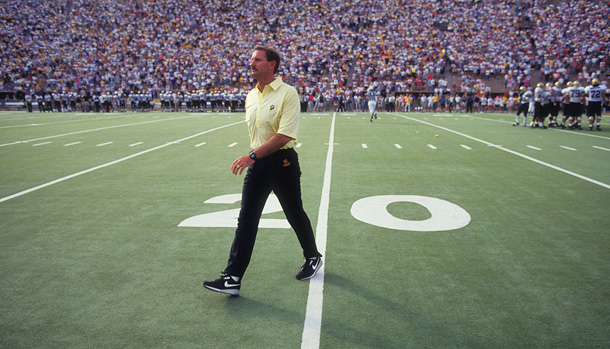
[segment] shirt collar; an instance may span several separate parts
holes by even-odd
[[[277,88],[279,88],[283,82],[283,81],[281,77],[276,77],[269,85],[265,86],[265,88],[268,86],[272,88],[274,91],[279,89]],[[259,86],[257,82],[256,88],[259,92],[260,91],[258,88]]]
[[[270,86],[275,90],[276,90],[280,87],[283,82],[282,78],[280,77],[276,77],[276,79],[268,86]]]

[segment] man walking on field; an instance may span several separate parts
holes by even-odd
[[[218,279],[203,282],[204,287],[211,290],[235,296],[239,295],[242,278],[250,262],[258,229],[258,225],[268,196],[273,191],[277,197],[291,226],[294,230],[302,248],[305,259],[305,263],[296,275],[297,280],[306,280],[312,278],[322,265],[321,254],[318,252],[312,227],[302,203],[300,180],[301,173],[297,153],[293,148],[296,143],[300,111],[300,100],[295,88],[283,82],[281,78],[274,75],[279,71],[280,57],[275,50],[267,47],[255,46],[251,59],[251,74],[258,82],[255,88],[249,92],[246,98],[246,117],[251,143],[252,151],[247,155],[241,156],[234,161],[230,169],[234,175],[241,174],[247,167],[247,172],[244,179],[240,214],[227,266]]]

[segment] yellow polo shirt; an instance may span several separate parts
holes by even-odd
[[[282,134],[292,138],[282,149],[287,149],[295,146],[299,124],[300,110],[299,96],[295,88],[283,82],[283,80],[278,76],[272,83],[266,86],[262,92],[258,89],[258,85],[248,93],[245,104],[246,116],[251,143],[250,143],[252,150],[260,147],[276,133]]]

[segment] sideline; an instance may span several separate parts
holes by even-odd
[[[165,143],[165,144],[142,151],[102,165],[97,166],[60,178],[23,191],[14,194],[6,197],[0,198],[0,203],[16,198],[41,189],[79,176],[85,174],[107,167],[114,165],[119,163],[148,153],[157,150],[161,149],[170,145],[176,144],[202,135],[245,122],[244,120],[237,122],[225,125],[201,132],[175,141]]]
[[[562,129],[558,127],[554,128],[549,127],[547,131],[562,132],[577,135],[603,139],[610,139],[609,137],[593,134],[586,132],[580,132],[566,129]],[[454,114],[463,117],[467,117],[480,120],[496,122],[504,123],[509,124],[513,124],[513,122],[496,119],[485,118],[471,114]],[[511,114],[506,114],[509,115]]]
[[[397,114],[390,114],[409,120],[414,121],[430,126],[441,129],[446,131],[475,141],[498,149],[512,154],[521,157],[525,159],[539,164],[564,173],[578,178],[605,188],[610,190],[610,185],[573,172],[548,163],[531,157],[498,145],[467,135],[463,133],[440,126],[424,121],[408,117],[403,115]]]
[[[193,116],[184,116],[168,119],[153,120],[144,122],[126,124],[120,125],[116,125],[87,130],[78,131],[62,134],[44,137],[22,141],[17,141],[9,143],[1,144],[0,143],[0,147],[19,144],[26,143],[55,138],[72,135],[92,132],[110,129],[132,126],[140,125],[159,122],[166,121],[170,121],[177,120],[185,118],[190,118]]]
[[[37,123],[36,122],[27,124],[10,125],[4,126],[0,126],[0,129],[16,128],[21,127],[33,127],[51,125],[67,123],[71,123],[88,121],[105,120],[115,119],[115,117],[98,117],[100,118],[82,119],[74,119],[58,121],[53,121]],[[14,119],[10,119],[4,120],[0,119],[0,121],[17,121],[36,120],[40,118],[32,117],[30,118]],[[117,115],[124,118],[129,118],[134,115]],[[75,113],[74,115],[69,115],[73,117],[77,116]],[[113,115],[111,114],[104,114],[107,115]],[[89,114],[93,117],[94,115]]]
[[[324,276],[325,265],[323,264],[315,277],[310,280],[309,289],[304,326],[302,337],[301,348],[306,349],[317,349],[320,345],[320,340],[323,300]],[[320,205],[316,230],[316,242],[319,252],[326,257],[326,249],[329,207],[330,199],[331,176],[332,170],[332,161],[334,146],[334,136],[336,113],[333,113],[328,144],[328,150]]]

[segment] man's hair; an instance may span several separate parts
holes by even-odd
[[[280,56],[278,52],[272,48],[258,45],[257,44],[254,48],[255,51],[265,51],[267,61],[275,61],[276,63],[275,67],[274,68],[274,75],[275,73],[276,75],[279,70],[280,62]]]

